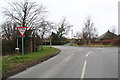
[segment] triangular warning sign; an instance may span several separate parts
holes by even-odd
[[[24,37],[24,36],[25,31],[26,33],[27,27],[17,27],[17,29],[21,36]]]

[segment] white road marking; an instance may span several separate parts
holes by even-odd
[[[90,51],[89,51],[86,55],[87,58],[90,54],[92,52]]]
[[[82,80],[83,80],[85,73],[87,62],[86,60],[84,63],[84,65],[82,70],[81,79]]]

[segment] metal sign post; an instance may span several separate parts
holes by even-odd
[[[17,38],[17,49],[18,47],[18,36]]]
[[[26,32],[27,28],[28,27],[17,27],[18,32],[19,32],[22,37],[22,55],[24,55],[24,33]]]
[[[22,55],[24,55],[24,38],[22,36]]]

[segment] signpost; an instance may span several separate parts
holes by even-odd
[[[28,27],[17,27],[18,32],[19,32],[22,37],[22,55],[24,55],[24,35]]]

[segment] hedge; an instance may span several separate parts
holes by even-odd
[[[52,45],[63,45],[70,42],[66,41],[54,41],[53,40]],[[43,42],[43,45],[50,45],[50,42]],[[41,45],[41,44],[40,43],[40,45]]]
[[[11,54],[15,52],[15,44],[13,40],[2,40],[2,55]]]
[[[120,38],[116,38],[118,39],[114,39],[110,44],[114,46],[120,46]]]

